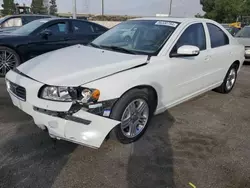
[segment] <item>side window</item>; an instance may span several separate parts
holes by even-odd
[[[190,25],[184,32],[183,32],[181,36],[178,40],[173,49],[172,52],[177,53],[178,48],[184,45],[192,45],[198,47],[201,51],[206,49],[206,37],[203,25],[202,23],[198,23]]]
[[[230,44],[229,43],[229,39],[228,37],[220,28],[213,24],[209,23],[207,23],[207,26],[209,31],[211,43],[211,47],[214,48],[226,45]]]
[[[108,29],[99,25],[95,24],[92,24],[92,26],[95,32],[97,33],[106,32]]]
[[[91,24],[88,23],[83,21],[72,21],[73,28],[73,32],[76,34],[91,34],[95,33],[94,29]]]
[[[21,18],[11,18],[9,19],[2,24],[2,27],[6,28],[7,27],[15,27],[22,26],[22,22]]]
[[[58,23],[51,25],[48,27],[46,28],[52,32],[52,35],[65,34],[66,34],[66,24],[65,22],[62,22]]]

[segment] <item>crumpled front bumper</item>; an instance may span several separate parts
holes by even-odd
[[[16,85],[21,86],[25,88],[26,94],[25,100],[19,97],[13,92],[9,89],[7,89],[10,95],[13,104],[19,108],[26,113],[32,116],[36,125],[42,129],[47,129],[51,137],[65,140],[90,147],[95,148],[99,148],[105,138],[114,127],[121,122],[87,112],[86,110],[82,109],[68,116],[60,116],[55,114],[60,113],[64,113],[69,111],[72,105],[72,102],[60,102],[45,100],[38,98],[38,93],[39,89],[44,85],[41,83],[25,76],[17,73],[13,71],[9,71],[6,76],[6,80],[7,80]]]

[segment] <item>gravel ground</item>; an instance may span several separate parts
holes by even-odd
[[[226,95],[219,94],[211,91],[195,99],[173,108],[161,115],[154,118],[145,136],[136,143],[129,145],[122,145],[111,140],[105,141],[101,148],[96,150],[62,141],[53,142],[46,133],[36,127],[31,118],[13,106],[6,92],[3,79],[0,80],[0,188],[77,188],[93,188],[97,187],[108,188],[133,188],[137,187],[180,188],[190,187],[189,182],[193,183],[198,188],[250,188],[250,182],[250,96],[250,66],[244,66],[239,77],[235,88],[230,94]]]

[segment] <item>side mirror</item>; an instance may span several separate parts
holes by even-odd
[[[40,36],[43,38],[49,38],[47,37],[52,35],[52,32],[50,30],[46,29],[40,32]]]
[[[170,57],[179,57],[194,56],[198,56],[200,52],[200,49],[198,47],[190,45],[184,45],[180,47],[179,47],[177,51],[177,53],[174,53],[170,54]]]

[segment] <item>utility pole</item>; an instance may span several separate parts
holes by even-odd
[[[73,19],[76,19],[76,0],[71,0],[73,1],[72,5],[73,3],[72,9],[72,13]]]
[[[172,0],[170,0],[169,11],[169,16],[171,16],[172,8]]]
[[[102,0],[102,17],[104,14],[104,0]]]

